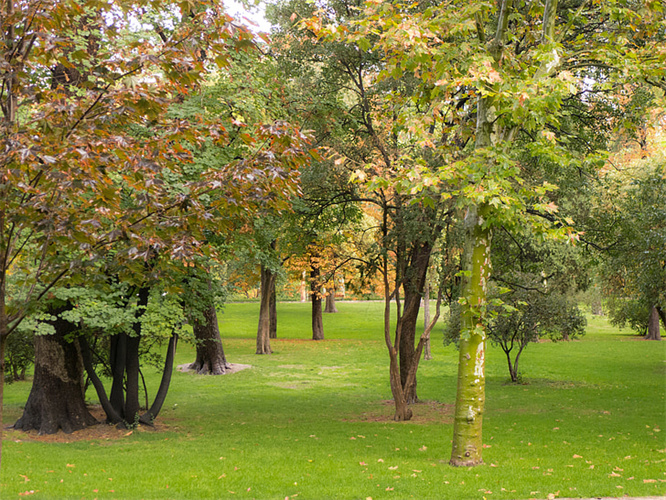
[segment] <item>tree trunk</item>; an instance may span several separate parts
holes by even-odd
[[[412,369],[412,365],[415,361],[415,346],[418,318],[429,261],[432,248],[430,243],[421,243],[413,248],[411,258],[405,273],[403,289],[405,295],[403,313],[401,319],[401,332],[399,348],[400,373],[406,401],[410,404],[416,403],[418,399],[416,390],[417,384],[416,377],[408,383],[408,374]]]
[[[109,400],[112,407],[117,414],[124,419],[125,398],[124,393],[124,378],[126,358],[126,351],[127,337],[126,333],[122,332],[111,337],[110,342],[110,352],[109,357],[111,366],[112,378],[112,385]]]
[[[336,291],[334,286],[326,297],[324,313],[338,313],[338,308],[337,310],[336,303],[335,295]]]
[[[661,318],[662,324],[664,327],[665,329],[666,327],[666,312],[660,306],[656,306],[656,309],[660,318]]]
[[[270,306],[271,296],[270,291],[273,286],[272,282],[276,279],[276,275],[262,264],[260,273],[261,275],[261,288],[260,309],[257,336],[256,349],[256,354],[271,354],[272,352],[270,345]]]
[[[424,288],[424,329],[428,328],[431,320],[430,317],[430,288],[428,280],[426,275],[426,280]],[[430,341],[430,337],[428,334],[424,347],[424,360],[432,360],[432,357]]]
[[[158,415],[166,398],[172,377],[175,352],[178,338],[177,334],[173,333],[168,345],[166,358],[161,381],[154,401],[150,408],[145,414],[141,416],[141,422],[146,423],[151,425],[154,420]]]
[[[491,237],[489,228],[484,226],[484,220],[487,216],[488,206],[470,207],[465,217],[465,269],[468,274],[465,279],[462,298],[464,302],[461,306],[461,333],[457,392],[454,419],[453,444],[450,464],[456,466],[474,466],[482,463],[482,421],[485,399],[485,352],[486,336],[484,324],[484,312],[487,300],[487,285],[490,274],[490,245]]]
[[[195,362],[189,365],[190,369],[194,370],[199,374],[206,374],[217,375],[224,374],[229,367],[223,348],[219,331],[218,320],[215,305],[211,302],[203,312],[203,321],[199,320],[193,320],[193,330],[196,341],[196,358]]]
[[[55,334],[35,336],[35,365],[33,383],[22,417],[14,424],[14,428],[25,431],[36,430],[41,434],[55,434],[60,428],[67,434],[98,423],[86,408],[83,379],[83,364],[78,343],[66,341],[66,337],[76,330],[76,326],[58,317],[53,323]]]
[[[648,332],[645,338],[647,340],[661,340],[660,330],[660,326],[659,322],[660,320],[660,316],[656,306],[653,306],[651,309],[650,315],[648,323]]]
[[[270,295],[270,314],[269,337],[271,339],[277,339],[277,323],[276,290],[276,285],[277,277],[273,280]]]
[[[322,310],[322,303],[321,286],[319,280],[320,274],[320,270],[318,266],[313,264],[311,268],[310,277],[311,296],[312,306],[312,340],[324,340],[324,336]]]

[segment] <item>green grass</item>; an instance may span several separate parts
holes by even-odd
[[[591,318],[588,335],[578,342],[530,344],[521,362],[526,385],[509,385],[503,352],[491,346],[487,358],[487,410],[484,423],[485,465],[469,469],[450,468],[451,412],[455,392],[457,351],[440,343],[441,332],[433,334],[433,361],[421,362],[417,388],[424,403],[416,405],[414,421],[393,423],[388,382],[388,358],[382,338],[382,303],[342,302],[339,315],[324,315],[326,342],[309,342],[309,305],[296,303],[278,304],[280,339],[273,341],[273,356],[254,356],[258,303],[229,304],[220,319],[226,353],[231,362],[251,364],[252,368],[232,375],[209,377],[177,373],[160,419],[168,430],[136,432],[113,439],[59,443],[40,442],[13,431],[6,434],[0,480],[0,497],[7,500],[32,489],[31,498],[91,498],[150,499],[216,498],[299,499],[509,499],[563,497],[666,495],[666,343],[644,342],[608,326],[603,319]],[[31,387],[26,382],[6,386],[7,424],[17,417]],[[191,346],[179,345],[178,365],[194,359]],[[147,382],[156,388],[159,376],[152,373]]]

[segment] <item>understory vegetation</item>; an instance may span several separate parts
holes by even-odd
[[[484,419],[484,465],[473,469],[449,466],[458,354],[454,345],[443,346],[441,325],[432,334],[432,360],[421,362],[418,390],[421,402],[413,406],[413,420],[394,423],[381,321],[382,302],[338,302],[339,313],[324,315],[327,341],[309,341],[308,304],[278,303],[280,325],[271,356],[254,355],[258,303],[228,304],[219,319],[228,362],[252,367],[217,377],[175,372],[168,397],[155,429],[144,427],[130,430],[101,425],[69,435],[40,436],[7,430],[0,488],[3,498],[138,498],[381,499],[428,498],[451,499],[504,499],[666,495],[666,444],[663,426],[666,421],[666,345],[642,340],[629,330],[617,330],[602,317],[588,315],[587,335],[576,341],[530,343],[521,359],[522,384],[509,383],[505,355],[498,346],[489,347],[486,360],[487,398]],[[12,424],[21,414],[31,386],[29,379],[6,386],[4,425]],[[177,350],[175,365],[187,364],[194,358],[194,347],[181,342]],[[145,369],[149,392],[159,385],[159,374]],[[86,393],[90,404],[97,404],[92,388]]]

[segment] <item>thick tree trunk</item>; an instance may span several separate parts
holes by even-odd
[[[324,335],[322,311],[322,306],[321,285],[319,281],[320,274],[320,270],[318,266],[312,264],[310,275],[311,298],[312,308],[312,340],[324,340]]]
[[[261,275],[261,288],[260,309],[257,334],[256,350],[256,354],[271,354],[272,352],[270,345],[270,306],[271,296],[270,291],[273,287],[273,283],[277,276],[262,264],[260,273]]]
[[[41,434],[52,434],[61,429],[67,434],[98,423],[86,408],[84,395],[83,374],[83,364],[78,343],[66,341],[66,336],[74,332],[76,326],[58,317],[53,323],[56,332],[51,335],[39,335],[35,337],[35,367],[32,388],[22,416],[14,425],[15,430],[36,430]]]
[[[656,306],[656,309],[660,318],[661,318],[662,324],[664,327],[665,329],[666,327],[666,313],[661,306]]]
[[[193,320],[193,330],[196,341],[196,358],[195,362],[189,365],[190,369],[194,370],[199,374],[206,374],[217,375],[224,374],[229,367],[223,348],[219,331],[218,320],[215,305],[211,302],[203,312],[203,320]]]
[[[459,351],[459,366],[457,392],[454,419],[453,446],[450,464],[456,466],[474,466],[482,463],[482,421],[485,399],[485,351],[486,337],[483,315],[487,300],[487,286],[490,275],[490,230],[483,225],[489,209],[486,205],[478,207],[470,207],[465,217],[466,240],[465,251],[465,269],[468,273],[463,290],[463,303],[461,307],[461,337]]]
[[[337,310],[336,303],[335,295],[336,291],[334,286],[330,291],[326,297],[324,313],[338,313],[338,308]]]
[[[653,306],[651,309],[650,315],[648,323],[648,332],[645,338],[647,340],[661,340],[660,327],[660,316],[657,307]]]

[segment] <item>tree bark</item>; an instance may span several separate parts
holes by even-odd
[[[424,329],[427,329],[431,321],[430,316],[430,288],[429,283],[426,275],[426,280],[424,288]],[[432,360],[431,346],[430,341],[430,336],[428,336],[425,342],[424,349],[424,360]]]
[[[336,290],[334,286],[326,297],[324,312],[327,313],[337,313],[339,312],[336,306],[336,301],[335,296]]]
[[[273,280],[270,292],[270,312],[269,339],[277,339],[277,310],[276,289],[276,285],[277,277]]]
[[[256,350],[256,354],[271,354],[272,352],[270,345],[270,306],[271,296],[270,291],[276,278],[276,274],[271,272],[266,266],[262,265],[260,273],[261,275],[261,288],[260,309],[257,335]]]
[[[459,351],[459,364],[457,392],[454,419],[453,446],[450,464],[456,466],[474,466],[482,463],[482,421],[485,399],[485,352],[486,336],[484,324],[484,311],[487,300],[487,285],[490,274],[490,229],[484,226],[484,220],[489,209],[486,205],[470,207],[465,217],[466,240],[465,251],[465,269],[467,273],[463,290],[463,298],[464,302],[461,306],[461,335]]]
[[[32,388],[22,416],[14,425],[15,430],[36,430],[41,434],[55,434],[60,428],[67,434],[98,423],[86,408],[83,379],[83,364],[78,343],[66,341],[66,336],[75,332],[76,326],[58,317],[52,324],[56,332],[51,335],[39,335],[35,337],[35,368]]]
[[[190,369],[194,370],[199,374],[222,375],[230,367],[226,359],[219,330],[218,319],[215,305],[211,302],[203,312],[203,321],[199,320],[193,320],[193,330],[196,341],[196,361],[189,365]]]
[[[324,340],[324,336],[322,310],[322,306],[321,285],[319,280],[320,276],[320,271],[319,266],[313,263],[311,266],[310,277],[312,312],[312,340]]]
[[[145,414],[141,416],[141,422],[152,425],[152,423],[158,415],[166,398],[172,377],[175,352],[178,338],[177,334],[174,333],[169,341],[162,378],[154,401],[150,408]]]
[[[648,323],[648,331],[645,340],[661,340],[660,327],[660,316],[657,307],[653,306],[651,309],[650,315]]]
[[[416,245],[412,250],[412,255],[405,274],[403,287],[405,295],[403,313],[401,320],[401,332],[399,348],[400,374],[406,401],[411,405],[419,400],[416,391],[417,385],[416,377],[408,383],[408,374],[412,369],[412,365],[415,361],[415,350],[416,334],[418,319],[428,265],[432,248],[431,244],[426,242]]]

